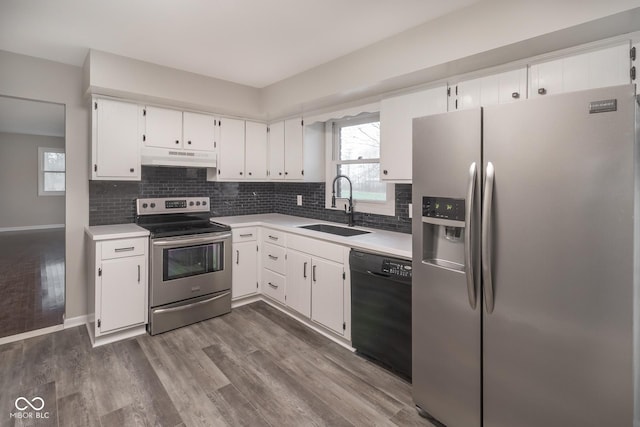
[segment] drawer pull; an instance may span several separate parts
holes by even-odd
[[[278,260],[279,257],[271,255],[270,253],[268,256],[268,257],[273,260]]]
[[[271,235],[269,235],[268,238],[272,240],[277,240],[275,241],[279,240],[279,238]]]
[[[127,247],[123,248],[117,248],[113,251],[118,252],[123,252],[132,251],[136,248],[134,247]]]
[[[268,282],[268,285],[272,287],[273,288],[277,289],[278,287],[278,285],[276,285],[270,282]]]
[[[252,237],[253,235],[253,233],[249,233],[245,234],[240,234],[240,237]]]

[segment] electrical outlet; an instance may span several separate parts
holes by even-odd
[[[412,218],[412,203],[410,203],[409,202],[408,207],[409,218]]]
[[[297,206],[302,206],[302,195],[297,195]]]

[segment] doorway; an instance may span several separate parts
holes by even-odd
[[[65,138],[65,106],[59,104],[0,96],[0,308],[0,338],[63,324],[65,307],[65,195],[66,171]]]

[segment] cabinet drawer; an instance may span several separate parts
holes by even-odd
[[[316,239],[305,237],[293,234],[290,234],[287,238],[287,246],[292,249],[329,260],[343,264],[343,248],[342,246]]]
[[[257,227],[248,227],[242,228],[232,229],[232,240],[234,243],[248,241],[253,241],[257,240]]]
[[[285,274],[285,256],[286,252],[285,248],[271,244],[265,243],[263,246],[263,255],[262,260],[263,262],[262,266],[273,271],[281,274]]]
[[[286,282],[284,276],[273,272],[267,269],[263,269],[262,276],[262,292],[266,295],[284,304],[285,294],[285,286]]]
[[[285,246],[285,233],[281,231],[265,228],[263,231],[263,242],[274,244],[274,245]]]
[[[148,238],[135,238],[133,239],[122,239],[105,241],[101,243],[102,252],[101,259],[105,260],[110,259],[134,256],[145,254],[148,243]]]

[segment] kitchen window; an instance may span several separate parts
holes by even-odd
[[[338,175],[347,175],[353,184],[353,197],[356,212],[363,212],[395,216],[394,185],[380,181],[380,126],[379,113],[358,116],[328,122],[328,129],[330,134],[332,151],[328,168],[326,189],[327,197],[326,207],[330,209],[333,179]],[[346,179],[341,179],[336,182],[336,197],[349,198],[349,185]],[[340,209],[344,209],[346,201],[342,199],[337,201],[336,205]]]
[[[39,176],[38,179],[38,196],[59,195],[65,195],[66,166],[66,162],[64,149],[60,148],[52,148],[38,147]]]

